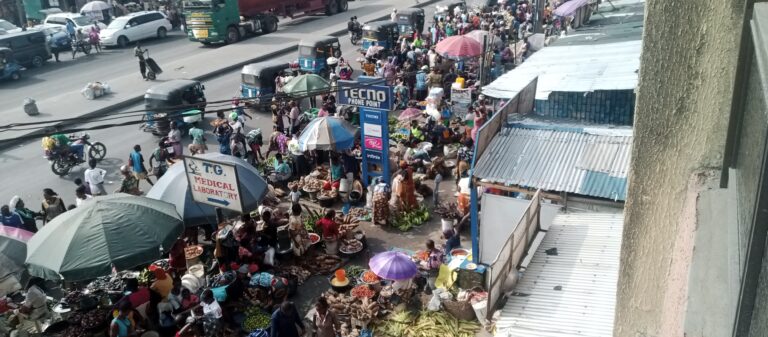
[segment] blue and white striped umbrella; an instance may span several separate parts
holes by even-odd
[[[352,147],[358,131],[354,126],[343,119],[335,117],[319,117],[312,120],[304,129],[299,137],[299,144],[302,151],[317,150],[326,150],[339,151],[348,149]]]

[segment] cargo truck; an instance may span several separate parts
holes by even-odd
[[[309,15],[320,14],[333,15],[337,13],[348,11],[348,0],[185,0],[183,4],[186,23],[186,29],[189,39],[207,45],[213,43],[234,43],[247,36],[261,33],[266,34],[276,31],[278,27],[278,16],[294,18]]]

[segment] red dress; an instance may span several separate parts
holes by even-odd
[[[322,218],[315,223],[321,230],[324,238],[336,238],[339,233],[339,226],[331,219]]]
[[[169,255],[169,263],[172,268],[178,270],[184,269],[187,267],[186,263],[186,259],[185,252],[186,244],[183,239],[178,239],[174,244],[171,249]]]

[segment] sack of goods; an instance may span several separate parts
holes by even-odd
[[[256,128],[256,129],[249,131],[247,135],[246,136],[247,141],[249,145],[255,144],[258,145],[263,145],[263,141],[262,134],[260,128]]]

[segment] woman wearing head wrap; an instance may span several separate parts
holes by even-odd
[[[413,179],[413,170],[409,167],[405,161],[401,161],[400,164],[401,171],[403,175],[403,178],[401,182],[401,187],[399,192],[401,201],[403,202],[404,210],[409,211],[413,209],[417,206],[417,201],[415,195],[415,183]]]
[[[43,199],[42,207],[43,225],[47,224],[57,216],[65,212],[66,212],[66,205],[58,195],[53,190],[49,188],[45,188],[43,191],[44,201]]]
[[[388,223],[389,215],[389,204],[387,201],[389,197],[389,189],[386,183],[384,183],[382,177],[377,177],[374,182],[373,191],[373,201],[372,205],[373,211],[373,223],[377,225],[385,225]]]
[[[23,230],[24,229],[33,233],[37,232],[36,219],[37,217],[42,216],[42,213],[33,211],[25,207],[23,200],[21,200],[19,196],[14,196],[9,203],[9,207],[11,211],[14,211],[20,215],[24,226]]]

